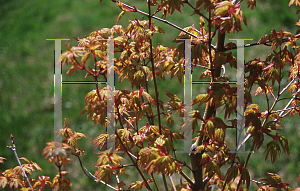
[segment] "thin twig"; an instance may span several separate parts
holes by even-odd
[[[159,132],[160,136],[162,133],[162,129],[160,115],[159,116],[160,112],[159,103],[158,92],[156,80],[155,69],[153,57],[152,42],[152,38],[151,36],[149,40],[150,46],[150,59],[152,67],[152,72],[154,84],[156,100],[157,109],[158,117]],[[151,14],[151,9],[150,2],[151,1],[147,0],[148,7],[148,11],[149,27],[151,30],[152,26],[152,22],[151,24],[152,19]]]
[[[152,37],[149,38],[150,48],[150,59],[152,67],[152,72],[154,84],[156,98],[157,112],[158,121],[159,129],[159,134],[162,135],[162,128],[160,114],[159,102],[158,93],[157,85],[156,80],[155,72],[155,68],[153,56],[152,41]],[[152,20],[151,11],[150,0],[147,0],[148,8],[148,13],[149,27],[151,31],[152,25]],[[165,176],[162,172],[162,178],[163,176],[164,184],[167,191],[168,189],[166,181]]]
[[[148,17],[150,17],[157,20],[167,24],[187,34],[195,38],[199,38],[199,37],[191,33],[176,25],[168,21],[158,17],[150,15],[149,14],[142,11],[138,9],[136,9],[126,4],[121,2],[121,4],[125,6],[130,9],[135,10],[135,11]],[[216,48],[215,46],[211,44],[210,46],[215,50]],[[207,43],[205,41],[201,40],[203,43]],[[115,2],[114,0],[111,1]]]
[[[188,4],[195,12],[196,13],[201,16],[205,18],[208,22],[210,21],[209,18],[208,18],[197,9],[188,2],[188,0],[185,0],[184,3]]]
[[[293,97],[281,112],[279,115],[279,117],[282,117],[283,114],[290,105],[295,98],[296,100],[296,93],[294,97],[293,95]],[[247,136],[237,148],[236,151],[238,151],[247,141],[252,135],[253,134],[251,134],[247,135]],[[291,84],[292,83],[293,83],[296,78],[295,76],[295,78],[290,81],[292,82],[288,82],[290,83],[284,88],[283,89],[279,94],[280,96]],[[275,101],[279,101],[278,96],[275,100]],[[273,121],[277,122],[278,120],[276,119]],[[300,92],[300,88],[297,92],[298,93]]]
[[[159,189],[155,179],[153,175],[153,171],[151,174],[151,176],[154,182],[155,186],[157,190],[158,191],[159,191]]]
[[[170,181],[172,186],[174,190],[175,191],[176,191],[176,188],[173,180],[171,175],[169,175]]]
[[[179,173],[186,179],[186,180],[191,186],[195,184],[194,183],[190,178],[189,176],[185,174],[181,169]]]
[[[165,188],[166,191],[168,190],[166,179],[164,174],[162,174],[164,184]]]
[[[11,149],[14,153],[15,154],[15,158],[16,158],[19,165],[23,173],[26,180],[30,187],[31,189],[32,187],[32,185],[31,185],[29,180],[25,172],[19,159],[16,151],[16,147],[14,143],[14,138],[12,134],[11,134],[10,138],[11,140],[11,144],[12,142],[13,146],[7,146],[7,148]]]
[[[291,84],[295,81],[297,77],[294,78],[288,83],[286,87],[285,86],[279,94],[280,95],[287,89],[289,88]]]
[[[238,46],[238,47],[236,46],[230,49],[229,49],[225,51],[233,50],[239,48],[245,48],[254,46],[259,45],[271,46],[267,43],[271,43],[273,41],[267,40],[265,43],[261,44],[258,42],[253,43],[244,45],[245,46]],[[285,38],[284,39],[283,37],[282,42],[285,42],[289,40],[291,38],[289,37]],[[300,36],[300,34],[298,34],[293,37],[295,38],[299,38]]]
[[[90,173],[84,166],[83,168],[82,162],[79,156],[80,155],[76,155],[80,163],[80,165],[85,175],[90,179],[94,181],[96,178],[97,177],[93,178],[91,177],[86,173]]]
[[[117,134],[117,130],[115,130],[115,133],[117,137],[117,139],[119,139],[121,146],[122,147],[123,147],[125,151],[128,155],[130,159],[138,171],[138,172],[141,176],[147,187],[151,189],[149,190],[152,190],[149,185],[146,179],[143,174],[139,168],[137,164],[134,160],[133,157],[134,155],[129,152],[122,141],[122,140],[118,133]],[[121,124],[120,124],[122,128],[123,126],[122,122]]]
[[[100,182],[106,186],[114,190],[119,190],[110,185],[101,180],[98,182]],[[89,173],[90,176],[94,178],[94,181],[98,181],[98,179],[84,167],[84,172],[85,170],[88,174]]]

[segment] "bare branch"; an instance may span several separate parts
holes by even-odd
[[[114,190],[119,190],[110,185],[101,180],[100,181],[101,183],[110,188]],[[98,179],[84,167],[84,172],[85,170],[88,174],[89,173],[90,176],[94,178],[94,181],[98,181]]]
[[[238,47],[236,46],[228,50],[225,51],[233,50],[239,48],[245,48],[254,46],[259,45],[272,46],[268,44],[272,42],[272,41],[269,40],[265,42],[266,43],[261,44],[258,42],[253,43],[244,45],[245,46],[238,46]],[[289,41],[290,37],[286,37],[288,38],[284,38],[283,37],[282,42],[286,42]],[[300,34],[296,35],[295,34],[294,38],[299,38],[300,36]]]
[[[135,11],[148,17],[150,17],[157,20],[167,24],[187,34],[193,37],[198,39],[199,37],[191,33],[176,25],[172,23],[167,20],[165,20],[161,18],[151,15],[149,15],[149,14],[142,11],[138,9],[136,9],[126,4],[121,2],[122,4],[123,5],[130,9],[135,10]],[[209,46],[212,47],[215,51],[216,49],[216,47],[212,44]],[[203,43],[207,43],[205,41],[201,40]],[[111,1],[115,2],[114,0]]]
[[[25,172],[19,159],[16,151],[16,147],[14,143],[14,138],[12,134],[11,133],[10,139],[11,137],[11,144],[12,142],[13,146],[7,146],[7,148],[11,149],[14,153],[15,154],[15,158],[16,158],[19,165],[21,169],[26,180],[30,187],[31,188],[33,189],[31,184],[30,183],[28,178]]]
[[[210,21],[210,19],[208,18],[197,9],[188,2],[188,0],[185,0],[184,3],[188,4],[195,12],[196,13],[201,16],[205,18],[209,23]]]

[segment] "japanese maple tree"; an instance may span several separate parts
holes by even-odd
[[[72,155],[79,160],[84,174],[94,181],[105,184],[110,190],[212,190],[212,186],[216,186],[219,190],[248,190],[252,181],[257,186],[257,190],[293,190],[277,174],[269,173],[267,178],[260,180],[253,180],[247,166],[253,152],[260,149],[267,135],[273,139],[267,143],[265,150],[266,159],[275,164],[277,155],[282,151],[289,155],[288,140],[276,130],[284,128],[280,122],[284,116],[299,114],[299,82],[300,48],[297,44],[300,29],[294,34],[283,29],[279,31],[272,30],[270,34],[264,34],[258,42],[246,45],[243,47],[270,46],[270,53],[265,60],[254,58],[244,64],[245,71],[244,92],[244,109],[246,137],[236,148],[229,148],[225,140],[229,130],[237,128],[237,84],[231,84],[225,66],[235,71],[239,66],[232,51],[239,48],[235,42],[225,43],[226,34],[242,31],[242,25],[247,25],[246,17],[241,7],[241,1],[201,0],[191,2],[187,0],[148,0],[144,2],[149,12],[144,12],[134,5],[128,5],[118,1],[114,2],[121,10],[116,23],[126,14],[142,14],[148,19],[144,20],[135,19],[129,21],[128,26],[115,25],[111,28],[105,28],[92,32],[88,36],[75,38],[79,45],[71,47],[66,43],[66,51],[61,55],[63,67],[70,66],[67,74],[74,76],[79,69],[86,72],[85,78],[94,81],[108,80],[108,40],[113,40],[114,51],[113,68],[116,80],[122,82],[128,80],[132,89],[115,89],[111,84],[101,89],[96,82],[95,88],[86,94],[86,106],[81,112],[96,125],[106,129],[115,124],[114,132],[101,134],[94,138],[95,149],[102,149],[95,161],[96,170],[93,175],[82,165],[81,160],[84,151],[76,141],[86,136],[67,127],[66,120],[63,128],[56,133],[63,138],[62,143],[48,142],[43,152],[48,161],[58,167],[58,174],[50,182],[50,177],[41,176],[36,180],[27,177],[33,170],[42,170],[37,164],[24,158],[26,164],[21,165],[25,171],[19,166],[4,171],[0,177],[0,186],[7,189],[36,190],[43,190],[45,185],[53,189],[70,190],[72,184],[61,167],[71,162],[70,156]],[[191,56],[192,72],[202,69],[200,80],[207,79],[209,83],[205,92],[195,96],[191,103],[193,107],[189,113],[189,122],[184,118],[188,105],[173,92],[159,93],[159,80],[165,80],[161,83],[182,83],[187,69],[185,39],[191,42]],[[164,19],[181,11],[184,5],[192,8],[193,14],[199,16],[199,23],[181,28]],[[166,35],[161,27],[156,26],[154,22],[162,22],[180,32],[174,40],[178,46],[153,45],[153,39],[157,33]],[[183,161],[177,151],[176,143],[184,140],[193,142],[189,153],[184,153],[187,157]],[[240,160],[237,153],[245,143],[251,145],[245,161]],[[132,182],[122,179],[128,168],[137,172],[136,181]],[[264,109],[260,103],[251,98],[260,94],[265,96],[266,107]],[[108,102],[112,97],[114,105],[113,118],[108,117]],[[186,127],[187,121],[191,124],[193,136],[191,141],[186,136],[189,131]],[[275,106],[283,100],[290,100],[283,108],[274,110]],[[256,0],[248,0],[248,6],[252,11],[256,6]],[[172,177],[176,173],[182,177],[182,181],[176,184]],[[291,0],[289,4],[299,6],[300,0]],[[58,144],[62,144],[60,153],[55,149]],[[111,184],[112,179],[118,180],[116,185]],[[282,97],[285,92],[290,93],[289,97]],[[162,13],[162,18],[156,17],[157,13]],[[202,105],[206,105],[204,111],[199,109]],[[167,102],[163,101],[162,96],[168,98]],[[165,79],[168,75],[172,76],[170,80]],[[217,115],[220,110],[224,115]],[[295,24],[300,26],[300,20]],[[215,38],[217,44],[212,44]],[[0,157],[1,164],[4,158]],[[154,89],[149,87],[154,84]],[[162,176],[162,181],[157,179]]]

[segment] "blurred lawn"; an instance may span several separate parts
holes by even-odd
[[[32,177],[42,174],[49,175],[52,179],[57,170],[53,164],[49,164],[41,155],[46,142],[53,140],[53,123],[54,119],[53,110],[53,58],[54,42],[45,39],[64,38],[70,39],[71,45],[76,45],[76,41],[71,37],[83,37],[93,31],[103,28],[110,28],[114,25],[120,10],[115,4],[108,0],[104,0],[101,5],[97,0],[74,1],[66,0],[46,0],[42,1],[34,0],[23,1],[19,0],[9,1],[0,0],[0,95],[0,156],[9,159],[0,165],[2,170],[16,166],[17,164],[12,151],[5,147],[10,144],[9,134],[14,135],[19,157],[25,157],[39,164],[46,173],[34,173]],[[237,34],[229,34],[226,41],[229,42],[229,38],[250,38],[255,40],[246,43],[256,42],[265,34],[274,29],[278,32],[283,28],[294,33],[297,29],[294,24],[298,19],[295,7],[288,8],[288,1],[267,0],[262,2],[257,1],[257,8],[252,11],[246,8],[246,1],[242,3],[247,19],[248,27],[244,27],[244,31]],[[296,181],[300,159],[299,126],[299,119],[294,116],[283,121],[285,128],[279,132],[289,139],[291,156],[287,157],[284,153],[276,160],[275,165],[271,165],[269,159],[265,161],[265,155],[262,150],[253,155],[250,161],[251,176],[256,179],[265,178],[266,172],[273,172],[283,176],[283,180],[295,187],[300,185]],[[83,158],[84,165],[93,172],[97,153],[93,150],[92,141],[99,133],[104,133],[105,129],[99,126],[94,126],[92,121],[86,121],[86,116],[80,114],[85,105],[84,98],[87,92],[95,87],[91,85],[85,85],[74,84],[63,86],[63,118],[67,118],[68,126],[87,135],[89,139],[79,141],[79,145],[85,148],[87,154]],[[67,170],[71,172],[69,176],[73,181],[73,190],[85,189],[89,190],[100,189],[105,190],[104,186],[95,183],[85,178],[79,166],[79,162],[75,160],[72,164],[67,166]],[[185,6],[181,13],[166,18],[183,28],[194,24],[197,28],[199,20],[197,16],[191,16],[191,9]],[[163,28],[167,35],[154,35],[154,44],[176,45],[172,42],[180,32],[155,20],[155,23]],[[183,100],[183,84],[178,84],[177,80],[169,82],[159,82],[161,100],[167,100],[163,97],[164,89],[177,94]],[[265,59],[267,53],[271,53],[268,47],[259,47],[246,48],[245,55],[246,61],[258,57]],[[126,29],[129,19],[143,19],[142,15],[131,13],[126,13],[119,23]],[[128,1],[123,1],[130,5],[134,5],[145,12],[144,1]],[[206,87],[198,85],[193,86],[193,98]],[[125,178],[134,180],[137,176],[134,171],[129,171]],[[120,84],[116,78],[116,90],[131,86]],[[83,80],[84,72],[73,75],[79,80]],[[177,120],[175,125],[177,129],[181,122]],[[63,80],[68,78],[63,72]],[[198,80],[195,73],[193,80]],[[154,91],[150,93],[154,96]]]

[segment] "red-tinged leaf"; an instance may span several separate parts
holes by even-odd
[[[164,147],[165,146],[158,145],[157,143],[156,147],[158,150],[166,155],[169,155],[168,151],[167,153],[166,151]]]
[[[143,181],[136,181],[132,183],[131,183],[128,189],[130,189],[134,188],[134,191],[139,190],[141,190],[143,187],[144,185],[147,189],[151,189],[149,188],[148,188],[147,184]],[[150,178],[146,179],[147,182],[153,182],[153,179],[152,178],[148,179]]]
[[[255,6],[256,8],[256,0],[248,0],[247,5],[248,3],[248,8],[251,7],[251,12],[254,8]]]
[[[260,131],[264,133],[270,133],[271,131],[271,130],[263,128],[262,126],[260,130]]]
[[[136,12],[136,9],[132,9],[126,6],[122,3],[120,1],[116,1],[116,3],[123,11],[128,12]]]
[[[265,124],[265,128],[268,129],[275,130],[282,129],[282,125],[279,124],[273,121],[270,121]]]
[[[228,14],[233,14],[235,12],[235,8],[233,7],[232,7],[228,9]]]
[[[296,20],[296,24],[294,25],[300,26],[300,18],[298,22]],[[299,8],[299,10],[300,10],[300,9]]]
[[[16,190],[19,186],[22,187],[23,186],[22,183],[21,179],[17,178],[14,178],[10,179],[10,184],[9,182],[10,188],[14,187]]]
[[[215,128],[213,122],[210,120],[208,120],[205,125],[204,128],[205,126],[205,130],[208,135],[212,140],[214,136]]]
[[[242,182],[246,182],[247,187],[249,190],[250,184],[250,176],[249,172],[247,168],[243,167],[242,172],[242,178],[243,178]]]
[[[30,162],[27,158],[23,157],[18,158],[24,160],[28,163],[30,163]]]
[[[124,15],[125,13],[125,11],[121,11],[121,12],[118,17],[116,23],[117,25],[119,21]]]
[[[209,99],[210,95],[208,94],[201,94],[197,95],[195,99],[192,101],[192,105],[194,105],[198,103],[199,103],[199,107],[204,103],[206,103]]]
[[[14,138],[12,134],[10,135],[11,143],[14,144]]]
[[[150,123],[146,122],[146,128],[145,133],[146,135],[148,131],[149,133],[150,128],[149,124]]]
[[[195,113],[193,117],[197,119],[201,119],[199,120],[205,121],[202,117],[199,112],[195,112]]]
[[[40,191],[43,191],[45,184],[46,186],[46,181],[44,180],[40,180]]]
[[[277,34],[274,28],[272,32],[274,38],[278,37],[277,36]]]
[[[102,134],[100,135],[93,140],[93,143],[95,146],[94,150],[95,149],[99,146],[99,150],[100,149],[104,146],[105,143],[106,145],[107,135],[108,134]]]
[[[120,168],[121,167],[110,166],[106,167],[112,170],[115,170]]]
[[[266,152],[266,156],[265,161],[270,153],[270,155],[272,165],[275,161],[277,154],[280,153],[280,148],[276,140],[273,140],[269,142],[266,147],[267,147],[265,151]]]
[[[227,126],[223,121],[221,118],[217,117],[213,117],[213,121],[215,128],[219,128],[226,129],[227,127]]]
[[[175,161],[175,165],[178,167],[180,167],[184,166],[184,164],[180,164],[176,162]]]
[[[98,167],[98,171],[97,169],[94,175],[95,176],[96,176],[98,180],[96,181],[99,182],[101,181],[99,180],[104,180],[106,183],[111,182],[112,174],[113,176],[113,171],[110,167],[109,165],[105,165]]]
[[[226,183],[228,183],[232,180],[236,178],[238,174],[238,166],[236,165],[231,166],[227,171],[226,176]]]
[[[0,176],[0,185],[2,188],[6,187],[6,186],[8,182],[7,178],[3,176]],[[298,179],[297,178],[297,180],[298,180]]]
[[[288,145],[288,141],[284,136],[280,136],[280,142],[283,149],[286,154],[287,152],[287,155],[290,155],[289,146]]]
[[[141,87],[139,91],[139,94],[138,99],[139,97],[139,100],[142,95],[144,91],[145,90]]]
[[[52,154],[57,155],[59,155],[57,154],[62,153],[66,154],[64,153],[68,152],[66,151],[72,147],[66,143],[60,143],[52,141],[45,144],[49,145],[45,147],[42,153],[42,155],[45,155],[45,158],[49,158],[47,157],[54,155]]]
[[[0,163],[4,163],[4,160],[8,160],[6,158],[2,157],[0,157]]]
[[[297,5],[295,6],[300,6],[300,1],[298,0],[290,0],[289,5],[290,6],[293,4]]]
[[[85,134],[77,132],[74,132],[74,135],[76,139],[81,139],[83,137],[87,138]]]
[[[275,187],[278,188],[283,188],[289,185],[290,184],[284,183],[280,183]]]

